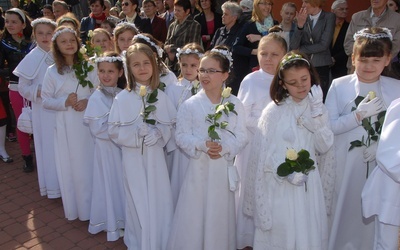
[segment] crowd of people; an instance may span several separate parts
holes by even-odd
[[[372,0],[369,8],[356,13],[347,21],[348,4],[346,0],[334,0],[330,11],[323,11],[325,0],[304,0],[301,7],[291,2],[281,3],[280,22],[272,16],[273,0],[256,0],[226,1],[219,7],[217,0],[136,0],[40,1],[28,0],[24,3],[10,0],[12,8],[0,13],[0,159],[5,163],[13,162],[6,149],[5,140],[18,143],[24,160],[23,172],[37,171],[40,195],[53,199],[61,198],[66,219],[87,221],[90,234],[106,232],[108,242],[122,238],[129,249],[157,250],[162,249],[286,249],[290,250],[385,249],[397,250],[400,221],[398,205],[400,176],[399,112],[400,92],[399,74],[400,27],[399,0]],[[16,121],[26,106],[32,109],[32,135],[21,131],[16,126]],[[29,145],[34,140],[34,154]]]

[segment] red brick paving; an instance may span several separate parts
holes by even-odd
[[[127,249],[124,244],[122,238],[115,242],[106,242],[106,233],[103,232],[96,235],[91,235],[87,230],[88,226],[88,222],[83,222],[78,220],[72,221],[65,220],[61,199],[49,199],[40,196],[37,179],[37,172],[29,173],[23,173],[22,168],[23,162],[17,142],[6,142],[6,147],[9,154],[14,159],[13,163],[7,164],[0,161],[0,250],[7,250],[11,249],[50,250],[56,249],[59,250],[105,249]]]

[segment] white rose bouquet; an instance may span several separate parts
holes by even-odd
[[[296,150],[292,149],[288,149],[286,152],[285,162],[284,162],[278,166],[277,171],[278,176],[285,177],[293,174],[294,172],[301,173],[307,176],[311,170],[315,169],[314,162],[310,157],[310,153],[306,150],[302,148],[298,153]],[[305,186],[305,190],[307,191],[307,187],[306,178],[302,183],[304,182]]]

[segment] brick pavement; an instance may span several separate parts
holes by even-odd
[[[9,154],[14,159],[13,163],[7,164],[0,161],[0,250],[21,249],[45,250],[82,249],[126,249],[122,239],[115,242],[106,242],[106,233],[102,232],[96,235],[92,235],[87,231],[88,223],[77,220],[73,221],[68,221],[64,216],[61,199],[49,199],[40,196],[37,178],[37,172],[29,173],[23,173],[22,170],[23,161],[20,155],[17,142],[6,142],[6,147]]]

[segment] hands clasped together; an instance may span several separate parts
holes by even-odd
[[[88,99],[83,99],[78,101],[78,98],[76,93],[70,93],[67,98],[65,104],[66,107],[70,106],[76,111],[81,112],[85,110],[87,106],[88,102]]]
[[[138,132],[140,137],[144,137],[144,144],[149,147],[150,146],[152,146],[156,144],[159,138],[161,138],[161,134],[159,130],[154,126],[155,127],[150,127],[148,124],[144,123],[142,123],[139,128]]]

